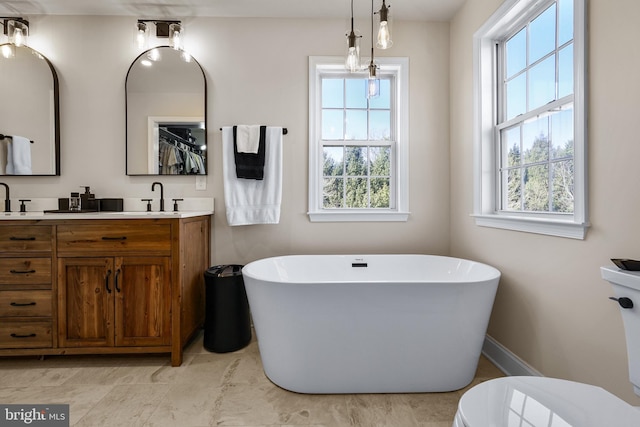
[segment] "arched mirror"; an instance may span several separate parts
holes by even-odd
[[[199,175],[208,173],[207,160],[206,105],[206,80],[204,72],[196,60],[184,52],[165,46],[152,49],[141,54],[133,63],[129,69],[126,80],[126,175]]]
[[[15,46],[11,44],[2,44],[0,51],[0,175],[34,175],[43,176],[60,174],[59,138],[59,99],[57,74],[51,62],[41,54],[26,46]]]

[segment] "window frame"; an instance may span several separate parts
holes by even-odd
[[[345,74],[343,57],[309,56],[309,190],[308,215],[311,222],[356,222],[379,221],[407,221],[409,216],[408,203],[409,165],[408,140],[408,81],[409,59],[404,57],[395,57],[376,58],[376,62],[380,67],[378,71],[379,75],[392,74],[395,80],[395,89],[392,88],[391,113],[391,122],[392,136],[396,138],[390,143],[391,153],[390,208],[324,208],[322,203],[323,167],[323,146],[354,146],[358,145],[371,146],[380,145],[373,141],[351,140],[327,140],[323,144],[322,135],[321,77],[326,74]],[[366,78],[366,72],[361,75]]]
[[[574,10],[574,52],[573,63],[574,89],[573,94],[574,116],[574,210],[572,214],[564,213],[499,211],[500,203],[499,161],[500,151],[499,147],[498,110],[502,105],[497,101],[502,92],[498,83],[499,69],[498,44],[552,4],[553,0],[506,0],[474,35],[473,42],[474,114],[473,132],[474,142],[474,210],[472,215],[477,225],[519,231],[578,239],[584,239],[589,226],[588,213],[587,168],[587,120],[586,23],[586,0],[573,0]]]

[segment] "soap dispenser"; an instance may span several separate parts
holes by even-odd
[[[90,186],[81,186],[86,190],[81,196],[81,205],[83,210],[97,211],[97,200],[95,199],[95,195],[90,192]]]

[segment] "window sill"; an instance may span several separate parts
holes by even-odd
[[[586,235],[587,228],[589,227],[589,223],[576,223],[571,221],[543,218],[536,218],[500,215],[490,215],[472,215],[475,219],[476,225],[480,226],[496,228],[562,237],[584,240]]]
[[[325,211],[321,212],[308,212],[309,218],[311,222],[407,222],[410,212],[391,212],[387,211],[383,212],[369,211],[328,212]]]

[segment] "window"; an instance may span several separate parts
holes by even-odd
[[[367,74],[349,73],[345,71],[343,58],[310,57],[310,169],[309,214],[311,221],[407,221],[408,148],[407,101],[408,63],[407,59],[387,58],[376,59],[379,65],[380,97],[368,99],[365,94]]]
[[[585,19],[584,0],[508,0],[474,36],[475,133],[476,156],[474,216],[478,225],[583,239],[588,226],[586,203],[586,168]]]

